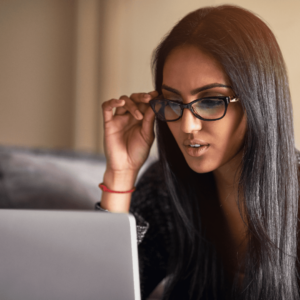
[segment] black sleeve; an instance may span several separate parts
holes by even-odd
[[[155,163],[149,167],[138,183],[136,191],[133,193],[130,211],[131,213],[140,215],[149,225],[149,227],[142,241],[138,246],[139,258],[140,275],[142,299],[146,299],[154,289],[167,275],[167,269],[171,246],[171,236],[172,226],[169,202],[170,201],[165,184],[163,179],[161,170],[158,163]]]

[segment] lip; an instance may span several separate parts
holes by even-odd
[[[210,145],[206,142],[202,140],[196,139],[188,139],[184,140],[183,144],[185,145],[183,146],[188,146],[192,144],[200,144],[202,146],[208,146]]]
[[[185,140],[183,144],[184,144],[185,149],[187,153],[188,154],[193,157],[199,157],[203,155],[208,149],[210,145],[206,142],[202,140],[194,139],[190,140],[189,139]],[[202,146],[198,148],[193,148],[189,146],[191,144],[199,144]]]

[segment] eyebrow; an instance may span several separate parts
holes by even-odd
[[[197,88],[191,91],[191,95],[195,95],[202,91],[213,88],[217,87],[221,87],[228,88],[232,89],[232,87],[230,86],[218,83],[211,83],[213,84],[209,84],[202,87]],[[164,84],[162,85],[162,89],[164,89],[174,93],[178,95],[182,95],[181,94],[179,91]]]

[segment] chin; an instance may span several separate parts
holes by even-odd
[[[193,159],[185,157],[185,159],[188,165],[194,172],[199,173],[208,173],[213,171],[217,169],[217,165],[213,164],[206,159],[205,158],[197,159]]]

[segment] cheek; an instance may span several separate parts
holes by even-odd
[[[219,126],[218,130],[215,130],[215,149],[219,154],[215,156],[219,158],[219,163],[220,165],[225,163],[235,156],[239,151],[243,148],[247,125],[247,120],[246,115],[241,111],[229,113],[223,121],[218,124]]]
[[[227,121],[226,128],[227,128],[227,132],[225,133],[224,131],[224,135],[226,135],[226,139],[232,146],[236,145],[237,147],[243,143],[246,131],[247,124],[247,120],[246,115],[243,111],[241,105],[236,105],[235,109],[229,110],[228,117],[225,121]],[[230,145],[228,145],[228,148],[230,148]]]
[[[224,165],[232,159],[242,148],[244,144],[245,133],[246,133],[247,120],[246,116],[243,112],[241,107],[236,107],[233,109],[228,109],[226,116],[221,120],[213,122],[202,122],[202,129],[193,133],[193,137],[196,138],[202,139],[210,143],[210,148],[205,155],[197,158],[190,157],[186,152],[182,144],[184,140],[188,135],[181,130],[180,122],[169,122],[168,126],[184,156],[190,168],[199,173],[204,173],[213,171]]]

